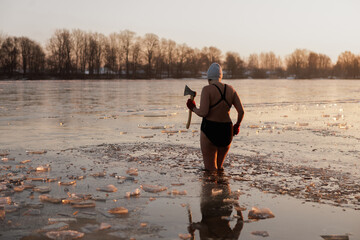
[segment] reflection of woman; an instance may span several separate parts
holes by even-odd
[[[201,126],[201,130],[200,143],[204,161],[205,169],[211,171],[223,169],[222,168],[224,160],[229,150],[233,135],[237,135],[239,132],[240,125],[244,115],[244,110],[237,92],[230,85],[221,83],[222,75],[223,77],[221,66],[214,62],[209,68],[207,73],[209,85],[203,88],[201,94],[200,107],[197,108],[194,101],[189,99],[187,103],[188,108],[199,116],[203,118]],[[230,109],[233,104],[238,113],[236,124],[232,125],[230,114]]]
[[[200,204],[202,216],[201,222],[192,224],[192,229],[196,229],[199,230],[201,240],[202,239],[238,239],[243,227],[243,221],[242,214],[240,210],[237,213],[239,217],[236,224],[232,230],[230,226],[229,218],[233,210],[234,203],[230,201],[224,201],[224,199],[231,198],[231,190],[227,180],[224,176],[212,175],[205,173],[202,183],[201,204]]]

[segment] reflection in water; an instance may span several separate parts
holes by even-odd
[[[199,230],[200,238],[203,239],[238,239],[243,227],[243,217],[237,201],[231,201],[234,197],[229,186],[228,179],[223,173],[211,173],[205,172],[202,181],[201,203],[200,204],[202,218],[201,222],[191,224],[191,231]],[[234,206],[237,211],[237,222],[232,229],[230,225],[230,218]]]

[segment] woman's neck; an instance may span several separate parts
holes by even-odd
[[[211,80],[210,79],[209,84],[213,84],[220,83],[220,80]]]

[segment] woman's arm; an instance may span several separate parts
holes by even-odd
[[[236,121],[235,126],[236,124],[240,125],[243,119],[244,115],[244,109],[242,105],[241,101],[236,91],[235,91],[233,100],[233,104],[238,113],[237,122]]]
[[[210,99],[208,89],[205,87],[202,89],[200,102],[200,106],[198,109],[197,107],[193,108],[193,112],[197,114],[198,116],[202,117],[206,117],[209,111]]]

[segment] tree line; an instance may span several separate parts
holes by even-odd
[[[252,54],[245,59],[240,57],[238,52],[227,52],[223,54],[221,50],[212,46],[199,49],[190,47],[186,44],[179,44],[172,40],[161,38],[151,32],[142,36],[137,36],[135,32],[126,30],[106,36],[100,33],[86,32],[79,29],[70,30],[64,29],[58,29],[53,34],[44,47],[37,42],[26,37],[19,37],[0,35],[0,75],[2,79],[26,78],[31,79],[54,78],[68,79],[109,78],[124,78],[128,79],[151,78],[196,78],[205,77],[208,66],[214,61],[222,64],[225,78],[237,79],[244,78],[360,78],[360,55],[356,55],[347,50],[338,56],[337,62],[333,64],[327,55],[313,52],[306,49],[297,49],[283,59],[272,52],[268,52],[257,54]]]

